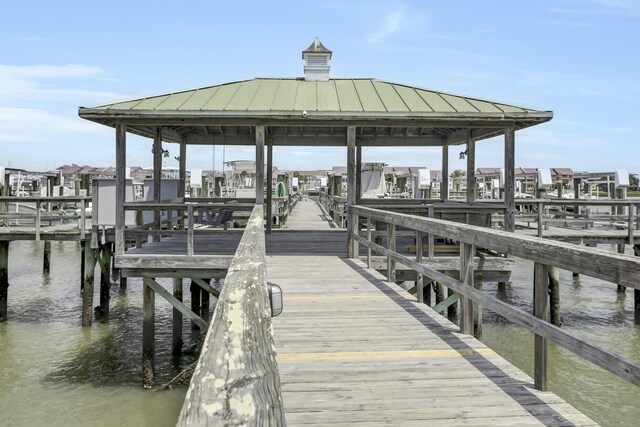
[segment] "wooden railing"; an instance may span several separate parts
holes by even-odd
[[[526,199],[524,200],[516,200],[516,206],[520,206],[521,210],[515,215],[517,220],[537,223],[538,237],[543,236],[543,231],[550,225],[570,226],[578,223],[590,226],[598,222],[607,225],[626,228],[628,232],[628,244],[633,244],[635,232],[640,231],[640,200],[598,200],[564,199]],[[593,207],[598,208],[595,212],[591,211]],[[601,212],[602,208],[610,212]],[[555,212],[550,210],[556,208]]]
[[[210,213],[218,213],[226,211],[250,212],[254,207],[255,203],[236,203],[232,204],[216,202],[202,203],[189,203],[171,202],[132,202],[123,204],[125,211],[136,211],[137,225],[124,230],[124,240],[141,242],[141,239],[151,237],[155,240],[159,240],[164,236],[187,235],[187,245],[186,256],[194,256],[194,235],[206,231],[206,229],[199,230],[195,227],[197,219],[203,212]],[[142,222],[143,212],[154,212],[154,221],[146,223]],[[164,215],[166,219],[160,219]]]
[[[529,237],[494,229],[463,224],[437,219],[390,212],[359,206],[349,206],[349,212],[367,221],[367,237],[360,236],[359,232],[350,234],[349,239],[387,257],[388,281],[394,281],[396,261],[418,272],[418,295],[422,294],[422,282],[425,277],[440,283],[461,295],[461,332],[472,333],[474,324],[474,304],[478,304],[535,333],[535,387],[544,391],[547,387],[547,340],[551,341],[581,357],[640,387],[640,365],[635,361],[602,348],[548,322],[549,303],[548,292],[548,268],[553,266],[640,290],[640,258],[607,252],[596,249],[533,237]],[[484,248],[530,260],[535,262],[533,315],[474,288],[473,260],[476,248]],[[417,250],[416,259],[402,255],[395,250],[395,234],[396,226],[415,231],[417,242],[422,242],[423,235],[440,236],[460,242],[460,280],[456,280],[422,264],[422,249]],[[386,223],[388,236],[387,248],[371,242],[371,221]],[[370,266],[371,251],[366,258]]]
[[[263,222],[263,205],[255,205],[248,223],[230,267],[207,334],[198,363],[190,383],[178,422],[179,426],[206,425],[284,425],[284,416],[275,348],[271,325],[271,313],[266,278],[265,236]]]
[[[2,205],[2,209],[0,209],[0,226],[19,226],[29,228],[33,228],[36,240],[40,240],[44,224],[49,225],[71,223],[75,223],[81,239],[85,238],[87,223],[86,209],[92,197],[67,196],[51,197],[37,197],[29,196],[25,197],[9,196],[7,197],[0,197],[0,205]],[[28,204],[33,208],[33,212],[8,212],[8,203],[21,204]],[[70,204],[73,211],[66,211]],[[74,212],[79,209],[79,213]]]

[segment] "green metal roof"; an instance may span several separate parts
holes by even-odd
[[[373,79],[332,79],[328,81],[308,81],[298,78],[258,78],[250,80],[241,81],[110,104],[88,109],[95,113],[136,112],[209,112],[213,113],[234,112],[253,113],[257,115],[266,114],[299,112],[356,113],[372,113],[379,115],[404,113],[409,114],[470,114],[475,115],[503,113],[511,114],[544,113],[543,111],[470,97],[457,95]]]

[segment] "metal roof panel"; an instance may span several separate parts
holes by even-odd
[[[224,110],[227,105],[236,92],[239,88],[242,82],[236,82],[234,83],[227,84],[219,86],[219,89],[203,107],[202,110]]]
[[[280,79],[280,84],[271,108],[274,111],[290,111],[294,109],[298,87],[298,81],[291,79]]]
[[[396,85],[391,84],[387,82],[377,81],[379,80],[373,80],[372,82],[377,92],[387,111],[391,111],[408,112],[409,110],[406,104],[395,88]]]
[[[479,110],[470,103],[467,99],[463,97],[446,94],[442,93],[441,96],[458,112],[478,112]]]
[[[340,80],[335,80],[335,84],[339,105],[339,110],[341,111],[362,112],[363,108],[359,98],[358,93],[355,87],[353,80],[349,79],[342,79]]]
[[[304,110],[317,111],[317,85],[315,81],[298,81],[298,90],[296,96],[295,104],[293,110],[301,111]]]
[[[371,80],[367,80],[354,80],[354,84],[364,111],[371,112],[383,112],[387,111]]]
[[[455,112],[454,108],[444,100],[440,94],[436,92],[420,89],[416,89],[416,93],[421,97],[434,112]]]
[[[137,110],[152,110],[154,109],[166,100],[172,95],[168,94],[166,95],[146,98],[141,102],[134,106],[130,109]]]
[[[317,111],[340,111],[340,106],[336,89],[336,85],[334,79],[326,82],[317,81]]]
[[[402,98],[405,104],[406,104],[410,111],[415,112],[433,111],[433,109],[427,104],[423,98],[419,96],[415,88],[410,87],[402,85],[394,85],[395,89]]]
[[[206,104],[215,94],[219,90],[220,86],[213,86],[209,87],[200,89],[193,91],[193,96],[186,100],[185,103],[178,107],[178,110],[201,110]]]
[[[280,80],[263,79],[248,109],[255,111],[268,111],[272,109],[276,95],[278,92],[280,84]]]
[[[234,111],[243,111],[248,110],[258,91],[260,86],[263,81],[262,79],[256,79],[254,80],[244,81],[240,83],[238,89],[234,94],[224,109]]]

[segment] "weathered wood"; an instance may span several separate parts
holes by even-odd
[[[270,309],[266,279],[266,264],[263,219],[264,206],[258,203],[254,208],[231,266],[214,313],[214,318],[204,343],[199,361],[190,384],[178,422],[179,426],[198,425],[284,425],[284,415],[276,357],[271,324]]]
[[[9,257],[9,241],[0,241],[0,322],[7,320],[8,300],[8,293],[9,283],[8,279]]]
[[[360,203],[361,195],[361,189],[362,167],[362,145],[358,144],[356,146],[356,154],[355,177],[355,203],[358,204]]]
[[[185,269],[226,269],[230,264],[232,256],[226,255],[200,255],[188,256],[157,254],[159,255],[126,255],[116,259],[116,268],[127,269],[125,268],[136,269],[151,269],[155,268],[174,269],[180,268]]]
[[[214,287],[211,284],[204,280],[199,278],[192,278],[191,281],[199,286],[208,293],[212,295],[216,298],[220,298],[220,292]]]
[[[444,202],[449,199],[449,145],[445,143],[442,147],[442,174],[440,186],[440,199]]]
[[[269,234],[272,232],[273,218],[272,219],[273,213],[272,211],[273,195],[273,145],[271,139],[267,143],[267,191],[266,214],[266,233]]]
[[[125,202],[126,180],[126,126],[122,124],[116,124],[116,184],[115,205],[119,207],[123,206]],[[125,225],[125,209],[116,209],[115,222],[115,254],[116,258],[125,253],[125,241],[124,237]]]
[[[515,230],[515,128],[510,127],[505,129],[504,140],[504,153],[505,151],[504,162],[505,169],[504,186],[505,214],[504,227],[505,231],[511,232]]]
[[[371,219],[367,217],[367,240],[371,241],[372,239],[372,226]],[[371,268],[371,259],[372,255],[371,248],[367,248],[367,268]]]
[[[183,342],[182,332],[183,322],[183,317],[181,312],[175,306],[172,313],[173,317],[172,328],[172,354],[177,355],[181,353]],[[183,278],[173,278],[173,295],[176,300],[182,302],[183,298]]]
[[[191,310],[188,307],[160,285],[152,278],[143,277],[143,282],[148,286],[158,295],[164,299],[188,318],[204,329],[208,328],[208,323]]]
[[[468,203],[474,202],[476,198],[477,186],[475,175],[475,141],[471,137],[471,131],[469,130],[468,132],[466,148],[467,153],[466,160],[466,178],[467,192],[466,199]]]
[[[470,286],[474,286],[474,279],[473,262],[475,247],[472,245],[464,243],[460,243],[460,281]],[[467,334],[473,334],[474,330],[474,310],[473,301],[464,295],[461,298],[461,313],[460,320],[461,332]]]
[[[559,276],[560,272],[557,267],[550,266],[548,269],[548,289],[550,304],[550,321],[553,325],[557,326],[561,326],[562,320],[560,312],[560,283]]]
[[[50,273],[51,251],[51,241],[48,240],[44,242],[43,263],[43,272],[44,274],[48,274]]]
[[[534,315],[544,321],[548,320],[549,301],[548,292],[548,278],[549,274],[548,267],[542,264],[534,263]],[[534,376],[535,388],[542,391],[546,391],[548,387],[548,347],[547,340],[543,337],[535,334]]]
[[[148,284],[154,280],[146,278],[143,281],[143,331],[142,354],[143,376],[143,385],[145,389],[150,389],[154,387],[155,383],[155,294],[153,288]]]
[[[396,248],[396,242],[395,233],[396,229],[394,224],[387,224],[387,248],[390,250],[395,252]],[[395,266],[395,262],[392,257],[387,257],[387,281],[394,283],[396,281]]]
[[[352,206],[356,204],[356,137],[356,128],[352,126],[347,128],[347,203],[348,207]],[[347,217],[347,234],[348,236],[357,229],[357,215],[353,214],[349,214]],[[358,252],[356,242],[352,239],[348,239],[348,256],[351,258],[356,257]]]
[[[423,275],[417,271],[416,282],[417,301],[424,304],[424,290]],[[418,231],[416,233],[416,262],[422,263],[423,255],[423,237],[422,232]],[[369,236],[368,241],[372,240]],[[368,252],[372,249],[367,248]],[[370,219],[367,220],[370,221]]]
[[[162,127],[156,126],[153,141],[153,181],[154,185],[153,192],[153,201],[157,203],[161,202],[162,164],[162,158],[163,154],[162,143]],[[153,229],[158,230],[160,229],[160,211],[154,209],[153,213],[154,217],[153,224]],[[153,241],[160,241],[160,235],[153,235]]]
[[[433,310],[439,313],[441,313],[450,306],[455,303],[460,299],[460,294],[456,293],[450,294],[447,298],[440,302],[436,304],[433,308]]]
[[[191,310],[197,317],[201,318],[202,314],[201,307],[201,301],[202,289],[191,279],[190,290],[190,294]],[[201,334],[201,326],[194,320],[196,319],[191,319],[191,333],[192,341],[196,342],[200,340]]]
[[[83,240],[82,240],[78,243],[80,243],[80,288],[82,294],[84,287],[85,263],[85,259],[84,252],[85,246],[87,242]]]
[[[385,222],[390,222],[402,227],[434,234],[467,243],[475,244],[479,248],[491,249],[501,253],[505,253],[562,269],[576,272],[612,282],[622,284],[628,287],[640,288],[640,284],[637,280],[637,272],[640,268],[640,259],[634,259],[628,256],[615,254],[594,248],[589,248],[532,236],[525,236],[484,227],[454,223],[448,221],[382,211],[364,207],[349,207],[363,217],[369,216],[374,220]]]
[[[100,278],[100,314],[103,321],[108,321],[109,317],[109,308],[111,280],[110,277],[110,269],[112,253],[111,246],[110,244],[101,245],[101,249],[97,254],[97,256],[100,261],[100,269],[101,273]]]
[[[606,370],[636,385],[640,385],[640,364],[626,357],[616,354],[584,340],[558,327],[542,321],[533,315],[513,307],[507,303],[464,284],[424,265],[419,264],[411,259],[368,241],[360,236],[353,236],[366,246],[370,246],[377,252],[393,258],[397,261],[415,270],[421,270],[425,276],[442,283],[447,287],[481,304],[490,310],[516,323],[572,352]]]
[[[85,268],[85,273],[83,283],[82,300],[83,298],[82,315],[82,326],[91,326],[94,313],[93,307],[94,287],[94,279],[95,269],[97,261],[95,252],[87,243],[84,248]]]
[[[264,198],[265,176],[264,172],[265,166],[264,158],[265,136],[265,126],[261,125],[257,125],[255,128],[256,161],[256,169],[255,173],[256,187],[256,204],[264,205]],[[271,172],[269,172],[269,176],[271,176]]]

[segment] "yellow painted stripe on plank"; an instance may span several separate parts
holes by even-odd
[[[364,360],[387,359],[435,358],[436,357],[459,357],[479,355],[484,356],[496,356],[495,352],[489,348],[480,348],[476,349],[443,349],[421,350],[378,351],[346,352],[297,353],[282,353],[277,355],[280,362],[295,361],[318,361],[341,360]]]
[[[313,296],[287,296],[286,293],[283,297],[285,301],[298,301],[313,300],[317,301],[328,300],[375,300],[396,299],[400,299],[415,300],[415,297],[411,296],[393,295],[373,295],[369,296],[357,295],[349,295],[333,296],[321,295],[321,294]]]

